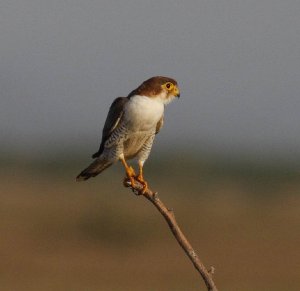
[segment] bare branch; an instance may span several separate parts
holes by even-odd
[[[211,267],[209,272],[200,260],[196,253],[187,239],[179,227],[175,219],[175,216],[173,210],[168,209],[158,197],[157,192],[153,192],[148,188],[146,192],[142,193],[143,186],[136,180],[133,188],[129,180],[124,180],[124,187],[130,187],[136,195],[142,195],[150,201],[158,210],[162,214],[169,226],[174,236],[179,244],[192,262],[195,267],[202,277],[206,285],[208,291],[217,291],[217,288],[212,278],[212,274],[214,273],[214,267]]]

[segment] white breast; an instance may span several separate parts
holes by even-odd
[[[135,131],[146,131],[156,127],[157,122],[159,121],[163,114],[164,110],[164,104],[158,99],[148,98],[150,97],[136,95],[131,97],[125,108],[125,118],[131,128]]]

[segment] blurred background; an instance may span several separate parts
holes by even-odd
[[[121,165],[114,166],[95,179],[75,184],[75,177],[91,160],[90,156],[97,150],[108,108],[115,97],[125,96],[146,79],[155,75],[166,75],[176,79],[181,89],[181,98],[166,108],[165,125],[155,142],[151,155],[145,166],[145,176],[167,206],[173,209],[180,225],[206,266],[215,266],[215,282],[220,290],[300,290],[300,284],[300,95],[300,56],[300,2],[295,0],[277,0],[227,1],[165,0],[158,2],[127,0],[120,1],[44,0],[1,0],[0,5],[0,158],[1,173],[0,194],[0,290],[205,290],[204,284],[172,236],[165,222],[154,207],[142,197],[137,197],[121,185],[124,174]]]

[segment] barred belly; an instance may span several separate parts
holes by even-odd
[[[124,154],[125,158],[130,159],[135,157],[139,152],[142,148],[147,139],[151,136],[151,132],[150,134],[147,132],[137,132],[139,133],[130,134],[130,136],[124,143]]]

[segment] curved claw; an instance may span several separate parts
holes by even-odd
[[[130,179],[130,178],[126,176],[127,177],[124,177],[123,181],[123,185],[126,187],[133,187],[135,186],[135,182],[133,178]]]

